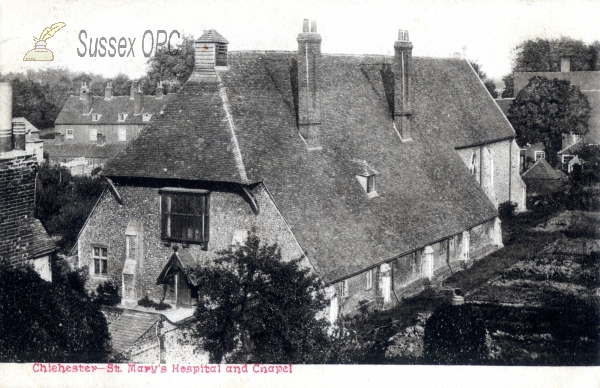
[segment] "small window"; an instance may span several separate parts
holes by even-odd
[[[545,159],[545,151],[535,151],[535,161],[538,161],[540,159]]]
[[[373,271],[372,269],[366,272],[366,289],[368,290],[372,289],[373,285]]]
[[[474,153],[472,154],[471,163],[469,169],[473,175],[476,175],[477,173],[477,167],[476,163],[477,161],[477,157],[476,153]]]
[[[127,139],[127,129],[125,128],[119,128],[118,131],[118,141],[123,142],[125,142]]]
[[[74,130],[72,129],[66,129],[66,137],[65,137],[67,141],[73,141],[74,139]]]
[[[439,242],[439,255],[441,256],[445,256],[447,251],[447,247],[448,241],[446,240]]]
[[[118,116],[118,121],[120,122],[124,122],[126,119],[128,115],[125,113],[119,113]]]
[[[107,251],[107,247],[101,246],[92,246],[92,253],[94,264],[94,275],[99,276],[107,276],[107,266],[108,262]]]
[[[570,162],[575,156],[573,155],[562,155],[562,163],[565,164]]]
[[[450,238],[449,243],[449,248],[450,250],[454,250],[455,246],[455,242],[456,236],[452,236],[454,237]]]
[[[100,114],[93,114],[92,117],[92,121],[99,121],[99,119],[100,119],[102,115]]]
[[[168,241],[200,244],[204,245],[208,243],[209,237],[209,192],[205,190],[162,189],[158,192],[161,194],[161,201],[162,239]]]
[[[97,141],[97,129],[92,128],[92,129],[89,130],[90,140],[94,142]]]
[[[150,121],[150,120],[152,116],[152,114],[148,113],[144,113],[142,117],[143,121],[146,122]]]
[[[346,279],[347,280],[343,280],[340,285],[340,293],[341,297],[348,297],[349,293],[348,286],[348,280]]]

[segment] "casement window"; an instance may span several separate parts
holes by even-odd
[[[147,122],[151,120],[152,114],[148,113],[144,113],[142,116],[142,118],[143,122]]]
[[[91,141],[96,142],[97,140],[97,129],[91,128],[93,129],[89,129],[90,142]]]
[[[72,129],[66,129],[65,139],[68,141],[73,141],[74,139],[74,130]]]
[[[535,154],[535,161],[538,161],[540,159],[545,159],[545,151],[535,151],[534,156]]]
[[[125,128],[118,128],[118,141],[123,142],[125,142],[127,139],[127,129]]]
[[[193,190],[173,188],[164,188],[159,190],[161,197],[161,231],[162,239],[166,241],[198,244],[207,245],[209,238],[209,191],[205,190]]]
[[[107,276],[108,254],[107,256],[108,249],[106,246],[96,245],[92,245],[93,270],[93,274],[96,276]]]
[[[373,285],[373,271],[372,269],[366,272],[366,290],[368,290],[372,289]]]
[[[99,119],[100,119],[102,115],[100,114],[93,114],[92,117],[92,121],[99,121]]]
[[[118,116],[118,121],[120,122],[124,122],[126,120],[127,116],[127,114],[125,113],[119,113]]]
[[[575,156],[576,155],[562,155],[562,163],[565,164],[569,163]]]
[[[347,280],[343,280],[340,284],[340,296],[343,297],[348,297],[349,295],[349,289],[348,280],[346,279]]]

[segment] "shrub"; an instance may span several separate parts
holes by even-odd
[[[425,350],[425,357],[428,362],[435,364],[466,364],[479,363],[484,359],[486,352],[486,347],[485,343],[486,335],[485,325],[480,313],[474,306],[468,304],[456,306],[446,305],[439,307],[427,321],[424,338]]]
[[[93,302],[103,305],[110,306],[114,306],[120,303],[121,298],[118,294],[118,288],[112,281],[108,281],[103,283],[98,284],[96,291],[96,296]]]
[[[164,310],[172,308],[173,307],[169,304],[165,303],[162,301],[159,303],[157,303],[152,300],[151,301],[147,295],[143,298],[139,300],[138,301],[138,305],[144,307],[149,308],[153,308],[160,311],[160,310]]]
[[[518,205],[516,202],[507,201],[500,204],[499,205],[498,210],[500,219],[504,221],[505,220],[513,217],[515,213],[515,211]]]

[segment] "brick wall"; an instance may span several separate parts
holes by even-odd
[[[137,294],[138,299],[147,294],[151,298],[158,300],[162,295],[163,287],[155,284],[158,276],[174,249],[165,246],[160,235],[160,196],[157,188],[119,186],[118,190],[123,200],[123,205],[119,204],[109,192],[105,192],[81,233],[78,243],[79,266],[90,265],[91,280],[96,282],[112,279],[121,289],[121,276],[125,259],[125,233],[129,221],[139,221],[143,226],[143,242],[144,262],[137,279],[138,289]],[[210,238],[207,251],[201,250],[200,246],[192,244],[186,249],[200,261],[212,260],[217,256],[217,252],[231,248],[234,231],[240,229],[250,230],[254,227],[263,242],[271,244],[277,242],[280,247],[284,259],[299,258],[302,252],[270,198],[262,186],[258,186],[253,191],[260,208],[260,215],[255,215],[246,201],[239,194],[224,192],[212,192],[210,199]],[[108,246],[108,277],[93,276],[92,247],[96,242]]]
[[[30,226],[34,210],[35,180],[37,169],[37,163],[35,155],[22,155],[10,157],[4,155],[0,156],[0,260],[12,266],[24,265],[30,258],[33,246],[33,234]]]

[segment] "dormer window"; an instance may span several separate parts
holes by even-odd
[[[151,120],[152,114],[148,113],[144,113],[142,117],[143,121],[143,122],[147,122]]]
[[[361,186],[369,198],[372,198],[378,196],[375,185],[375,178],[377,173],[366,161],[362,160],[352,160],[356,169],[355,177],[360,182]]]
[[[127,116],[127,114],[125,113],[119,113],[118,116],[118,121],[120,122],[124,122],[126,120]]]
[[[100,114],[93,114],[92,117],[92,121],[99,121],[102,115]]]

